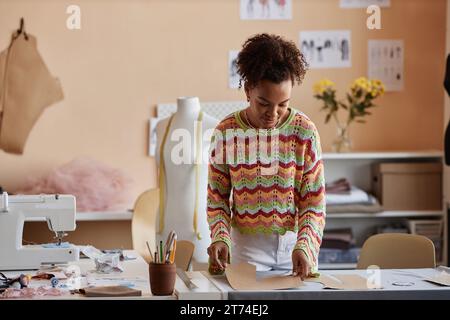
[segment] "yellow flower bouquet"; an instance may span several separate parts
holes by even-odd
[[[372,101],[383,95],[385,91],[383,83],[379,80],[370,80],[364,77],[360,77],[354,81],[350,87],[350,91],[346,95],[346,101],[344,102],[337,100],[336,95],[335,84],[331,81],[327,79],[323,79],[314,85],[314,97],[324,102],[321,110],[325,110],[327,113],[325,120],[327,124],[332,117],[335,119],[338,129],[338,137],[333,143],[333,148],[335,152],[349,151],[351,148],[351,142],[349,136],[349,127],[352,122],[365,123],[363,117],[371,114],[368,109],[375,107]],[[340,108],[347,110],[347,119],[343,122],[340,121],[337,114]]]

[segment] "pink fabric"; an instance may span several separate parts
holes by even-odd
[[[0,298],[31,298],[41,296],[59,296],[66,295],[70,293],[69,291],[63,291],[57,288],[47,288],[42,286],[37,288],[24,288],[20,289],[12,288],[7,288],[4,292],[0,294]]]
[[[46,176],[38,178],[29,179],[25,186],[16,191],[17,194],[70,194],[76,197],[77,212],[96,211],[111,211],[128,209],[131,204],[130,190],[132,183],[132,179],[126,175],[124,171],[110,167],[95,160],[87,158],[77,158],[69,163],[65,164],[60,167],[55,169]]]

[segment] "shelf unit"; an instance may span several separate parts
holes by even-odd
[[[328,219],[337,219],[358,218],[395,218],[406,217],[410,218],[417,217],[437,217],[442,216],[443,212],[436,210],[434,211],[384,211],[376,213],[328,213],[327,216]]]
[[[371,168],[372,164],[382,162],[437,162],[442,163],[443,159],[443,152],[434,150],[427,150],[423,151],[391,151],[369,152],[329,153],[323,153],[326,181],[332,181],[344,177],[348,179],[351,184],[369,192],[371,191]],[[413,218],[443,219],[445,225],[447,218],[443,205],[443,210],[427,211],[406,210],[398,211],[384,211],[377,213],[327,213],[326,229],[345,228],[351,227],[357,246],[362,246],[367,237],[374,233],[377,226],[392,224],[404,224],[406,219]],[[319,269],[352,269],[356,267],[356,263],[325,263],[319,265]],[[443,247],[443,261],[439,263],[447,265],[447,259],[446,255],[447,247],[447,234],[444,232]]]
[[[334,270],[338,269],[340,270],[355,269],[357,265],[356,263],[322,263],[324,264],[319,264],[319,269],[322,270]]]
[[[356,263],[324,263],[319,265],[319,270],[347,270],[356,269],[357,265]],[[443,266],[444,263],[442,262],[437,262],[437,266]]]
[[[439,160],[442,159],[443,155],[442,151],[429,150],[431,151],[414,151],[410,152],[404,151],[398,151],[364,152],[359,152],[337,153],[323,153],[323,160],[360,160],[369,159],[369,160],[380,159],[435,159]]]
[[[128,210],[129,211],[124,211],[92,212],[77,212],[76,217],[76,221],[124,221],[131,220],[132,216],[132,211]],[[26,221],[35,222],[41,222],[47,220],[43,217],[36,217],[34,218],[27,218]]]

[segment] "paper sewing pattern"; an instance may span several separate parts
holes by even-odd
[[[428,278],[425,279],[425,282],[426,281],[437,284],[443,286],[450,286],[450,274],[445,272],[441,272],[441,273],[435,276]]]
[[[368,45],[368,77],[371,79],[376,79],[380,80],[384,83],[386,91],[401,91],[404,87],[404,44],[403,40],[369,40]]]
[[[324,289],[349,290],[359,290],[380,289],[382,288],[380,284],[370,283],[368,279],[359,275],[354,274],[336,275],[327,275],[323,274],[316,278],[309,278],[304,281],[311,282],[318,282],[322,284]]]
[[[292,20],[292,0],[240,0],[240,16],[241,20]]]
[[[300,41],[299,42],[301,51],[304,55],[311,69],[320,68],[346,68],[351,67],[351,30],[323,30],[321,31],[301,31],[299,37]]]
[[[390,0],[340,0],[340,8],[348,9],[351,8],[366,8],[370,6],[371,5],[376,5],[380,7],[390,7]]]
[[[256,275],[256,266],[245,262],[238,264],[232,264],[227,267],[225,272],[227,280],[232,288],[236,290],[272,290],[296,288],[304,285],[300,277],[288,276],[277,276],[269,277],[257,280]]]

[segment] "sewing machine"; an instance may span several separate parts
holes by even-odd
[[[79,249],[72,245],[61,245],[62,238],[67,235],[65,232],[75,230],[76,226],[75,220],[76,208],[75,197],[70,195],[24,195],[10,196],[5,192],[1,195],[0,202],[0,270],[16,270],[39,269],[42,264],[50,264],[65,263],[71,261],[75,261],[79,259]],[[46,218],[49,229],[55,233],[55,237],[57,241],[49,246],[37,245],[22,245],[22,239],[24,224],[25,220],[35,220],[42,217]]]

